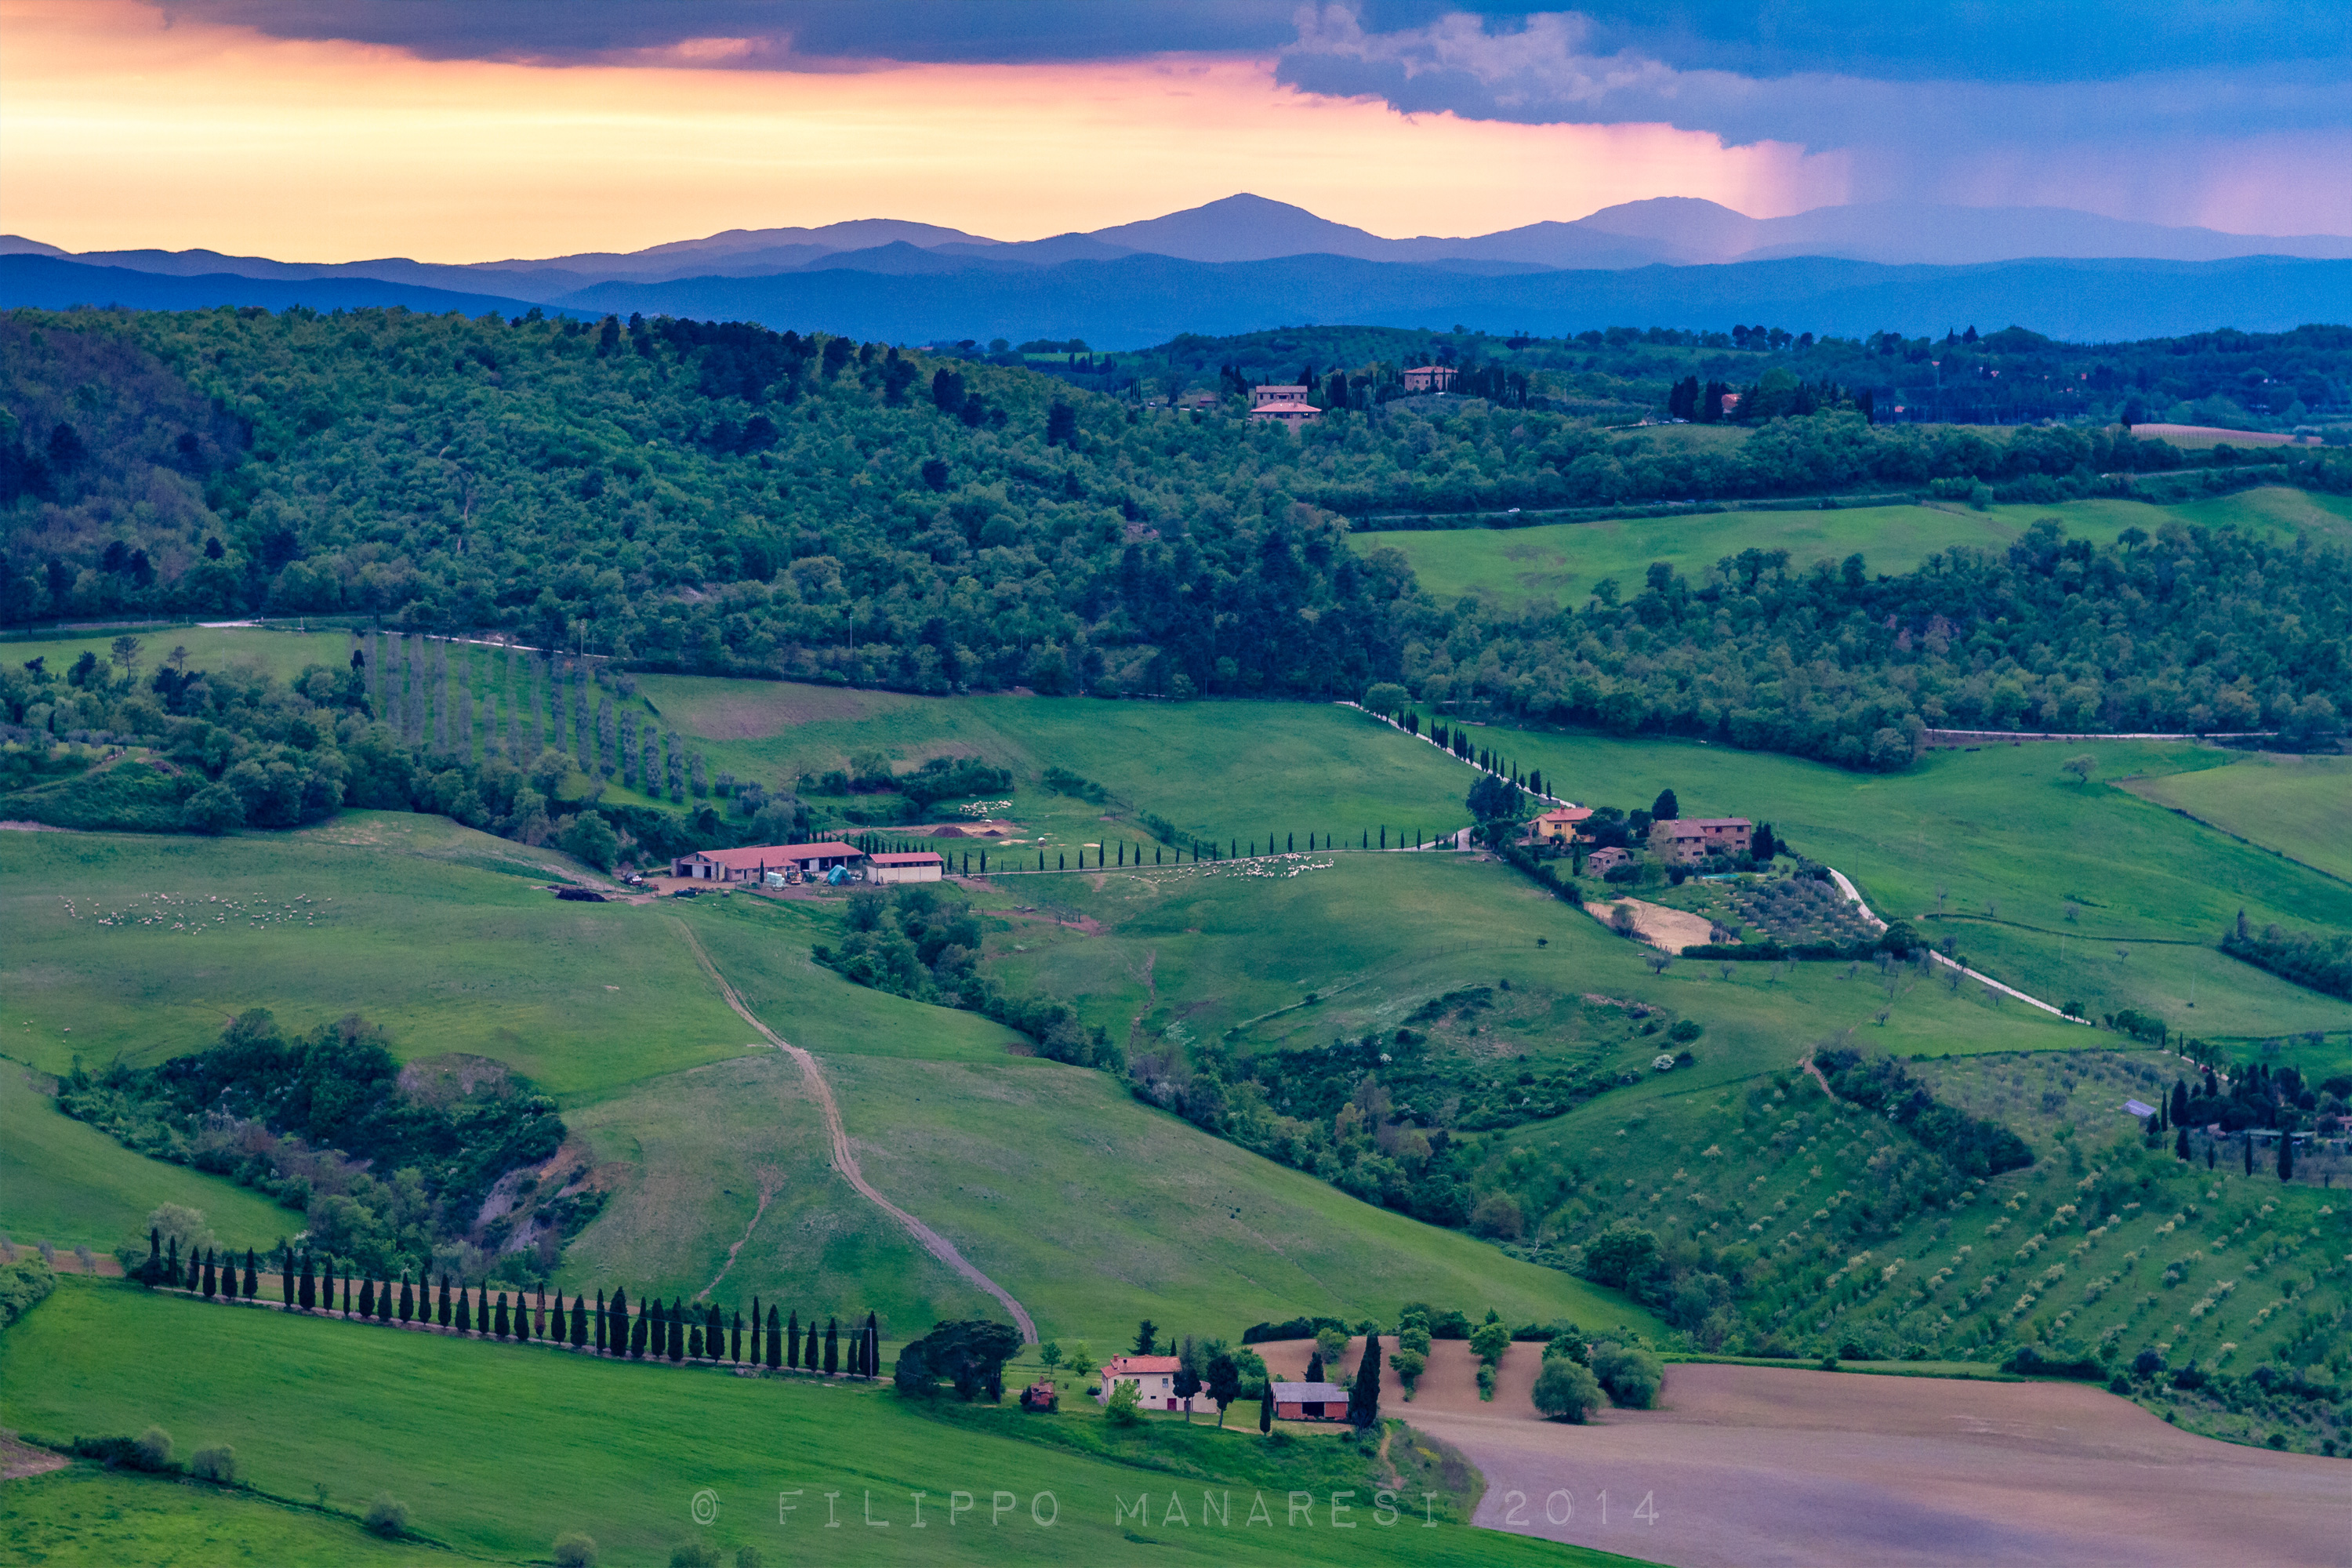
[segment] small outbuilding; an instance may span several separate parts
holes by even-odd
[[[1632,863],[1633,858],[1629,852],[1622,848],[1612,847],[1597,849],[1584,860],[1585,870],[1591,875],[1603,875],[1610,870]]]
[[[1281,1419],[1315,1421],[1344,1419],[1349,1414],[1349,1392],[1329,1382],[1293,1383],[1277,1381],[1272,1385],[1276,1414]]]
[[[943,874],[943,858],[936,852],[877,853],[868,857],[866,862],[868,880],[877,883],[931,882],[941,880]]]

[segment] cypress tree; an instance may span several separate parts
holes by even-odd
[[[684,1310],[681,1302],[674,1298],[668,1310],[667,1320],[667,1359],[674,1363],[683,1361],[685,1352],[685,1331]]]
[[[772,1304],[768,1310],[765,1324],[765,1351],[764,1364],[771,1369],[779,1369],[782,1364],[782,1347],[779,1342],[781,1337],[777,1309]]]
[[[588,1328],[586,1315],[586,1306],[583,1295],[576,1294],[572,1311],[569,1342],[575,1349],[584,1348],[588,1341]]]
[[[2243,1135],[2243,1149],[2244,1174],[2250,1178],[2253,1173],[2253,1149],[2250,1131]]]
[[[878,1322],[875,1314],[870,1310],[865,1331],[865,1353],[866,1373],[869,1380],[878,1376]]]
[[[165,1279],[167,1285],[176,1288],[182,1284],[181,1269],[177,1247],[177,1236],[167,1239],[167,1256]]]
[[[2280,1141],[2277,1163],[2277,1173],[2283,1184],[2291,1181],[2294,1174],[2294,1150],[2291,1126],[2282,1125],[2280,1131]]]
[[[515,1294],[515,1307],[513,1322],[516,1339],[520,1342],[528,1342],[533,1336],[533,1317],[527,1293],[518,1290]]]
[[[725,1320],[719,1309],[713,1302],[708,1309],[705,1320],[704,1339],[709,1359],[716,1360],[720,1359],[725,1341]]]
[[[824,1341],[824,1360],[823,1370],[828,1375],[836,1374],[839,1369],[838,1342],[835,1320],[829,1317]]]
[[[257,1290],[257,1262],[254,1248],[248,1247],[246,1258],[241,1294],[244,1299],[250,1300],[256,1297]]]
[[[2176,1157],[2184,1162],[2192,1161],[2188,1131],[2185,1125],[2177,1127],[2175,1148]]]
[[[377,1295],[377,1316],[380,1322],[389,1323],[393,1319],[394,1298],[392,1283],[388,1279],[382,1283]]]
[[[751,1364],[762,1364],[764,1361],[762,1333],[763,1322],[760,1300],[755,1295],[750,1315],[751,1339]]]
[[[1368,1333],[1365,1353],[1350,1390],[1349,1420],[1360,1430],[1370,1428],[1379,1424],[1380,1351],[1381,1339],[1377,1333]]]
[[[1269,1434],[1275,1414],[1274,1380],[1270,1373],[1264,1385],[1259,1415],[1259,1426],[1262,1434]]]
[[[697,1360],[703,1360],[705,1331],[698,1316],[697,1321],[688,1327],[688,1358]]]
[[[502,1291],[498,1294],[495,1310],[495,1332],[497,1339],[505,1340],[510,1335],[507,1294]]]
[[[455,1312],[455,1326],[458,1334],[462,1336],[473,1331],[473,1316],[469,1300],[469,1291],[461,1276],[456,1295]]]
[[[151,1226],[151,1252],[140,1269],[140,1280],[152,1287],[159,1283],[162,1277],[163,1243],[159,1227]]]
[[[626,1352],[628,1338],[629,1318],[625,1289],[616,1288],[610,1304],[606,1327],[605,1348],[607,1353],[618,1356]]]
[[[202,1295],[207,1299],[213,1298],[215,1291],[215,1274],[212,1251],[207,1247],[205,1256],[202,1268]]]
[[[802,1363],[802,1345],[796,1309],[791,1314],[788,1321],[786,1343],[787,1364],[793,1370],[800,1369]]]
[[[438,1325],[444,1328],[449,1327],[452,1321],[452,1305],[450,1296],[450,1284],[448,1277],[445,1275],[440,1278],[436,1316]]]
[[[363,1280],[360,1295],[359,1315],[362,1320],[374,1317],[374,1281],[370,1278]]]
[[[292,1307],[295,1300],[295,1288],[290,1247],[281,1242],[281,1290],[284,1306]]]
[[[730,1360],[739,1365],[743,1364],[743,1315],[738,1309],[732,1315],[730,1345]],[[757,1349],[757,1331],[755,1327],[753,1333],[755,1361]]]
[[[609,1321],[607,1305],[604,1293],[600,1287],[595,1310],[593,1324],[595,1352],[599,1354],[606,1353],[609,1344]]]

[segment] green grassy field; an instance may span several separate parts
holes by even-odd
[[[2345,832],[2352,823],[2352,762],[2340,757],[2260,754],[2235,758],[2231,766],[2119,781],[2133,793],[2163,806],[2180,808],[2214,826],[2347,881],[2352,881],[2352,845]]]
[[[352,644],[349,633],[340,627],[308,633],[273,627],[209,627],[190,624],[130,631],[142,643],[139,669],[151,673],[176,647],[186,649],[190,669],[247,668],[265,672],[281,680],[290,680],[308,666],[318,665],[340,669],[347,666]],[[63,673],[87,649],[102,661],[110,661],[112,642],[124,632],[109,628],[0,642],[0,658],[14,665],[42,657],[51,673]]]
[[[14,1052],[47,1071],[64,1071],[77,1054],[94,1068],[118,1058],[142,1064],[212,1044],[230,1014],[267,1005],[286,1026],[310,1028],[355,1010],[392,1031],[394,1050],[408,1058],[460,1051],[500,1058],[569,1103],[740,1049],[745,1030],[709,987],[688,951],[673,940],[646,940],[652,912],[625,906],[559,903],[543,889],[563,857],[458,827],[443,818],[389,813],[347,813],[314,830],[216,839],[91,834],[0,834],[0,927],[11,932],[0,973],[11,1002]]]
[[[1831,510],[1757,510],[1518,528],[1369,532],[1354,536],[1356,548],[1392,547],[1403,552],[1423,587],[1443,604],[1479,588],[1514,607],[1538,603],[1580,604],[1604,577],[1636,587],[1652,561],[1666,561],[1693,580],[1703,579],[1717,560],[1747,549],[1790,551],[1791,570],[1861,552],[1873,573],[1897,574],[1911,570],[1931,553],[1957,545],[2002,549],[2042,516],[2058,518],[2070,532],[2104,542],[2130,526],[2153,533],[2168,521],[2352,542],[2352,503],[2276,486],[2167,508],[2123,500],[2090,500],[2051,505],[1995,505],[1979,511],[1957,502]]]
[[[1112,1436],[1087,1408],[1030,1418],[1010,1409],[928,1415],[883,1387],[742,1379],[716,1372],[607,1363],[546,1349],[468,1342],[152,1296],[130,1287],[68,1283],[0,1342],[0,1419],[28,1434],[135,1433],[160,1423],[182,1448],[229,1442],[256,1489],[354,1512],[383,1490],[409,1505],[411,1529],[462,1554],[500,1562],[545,1561],[557,1533],[582,1529],[597,1539],[607,1565],[659,1564],[675,1543],[698,1536],[727,1552],[751,1544],[775,1561],[903,1562],[918,1490],[926,1492],[921,1558],[944,1563],[1128,1562],[1141,1543],[1158,1559],[1239,1564],[1331,1559],[1328,1492],[1353,1489],[1360,1528],[1342,1539],[1349,1563],[1595,1563],[1620,1560],[1440,1521],[1433,1530],[1374,1522],[1374,1463],[1343,1437],[1318,1435],[1273,1447],[1241,1420],[1223,1432],[1153,1418],[1133,1437]],[[142,1554],[157,1534],[256,1530],[250,1517],[211,1518],[223,1503],[180,1488],[164,1514],[136,1531]],[[48,1481],[16,1529],[60,1536],[79,1478]],[[1276,1520],[1291,1488],[1318,1494],[1317,1524],[1244,1526],[1254,1493],[1265,1490]],[[1235,1493],[1231,1530],[1199,1523],[1202,1489]],[[1156,1493],[1150,1523],[1118,1520],[1113,1499]],[[688,1505],[705,1489],[716,1495],[716,1518],[698,1527]],[[1171,1492],[1182,1494],[1189,1527],[1168,1522]],[[955,1491],[981,1500],[949,1522]],[[347,1561],[402,1561],[353,1545]],[[1016,1503],[991,1520],[995,1492],[1011,1491]],[[825,1530],[829,1501],[844,1528]]]
[[[17,1563],[93,1568],[134,1562],[172,1568],[235,1563],[265,1563],[282,1568],[341,1568],[345,1564],[401,1568],[447,1562],[447,1552],[415,1542],[390,1542],[369,1533],[355,1521],[300,1505],[205,1486],[78,1465],[65,1470],[5,1482],[7,1508],[0,1516],[0,1552]]]
[[[1675,788],[1684,816],[1737,815],[1771,822],[1784,840],[1847,873],[1882,917],[1913,919],[1938,942],[1948,934],[1976,966],[2049,1001],[2135,1006],[2200,1037],[2239,1043],[2317,1030],[2329,1036],[2324,1047],[2292,1047],[2287,1059],[2332,1073],[2352,1052],[2343,1005],[2209,951],[2241,907],[2254,920],[2307,928],[2352,929],[2352,887],[2183,818],[2106,780],[2148,780],[2231,765],[2232,752],[2189,743],[2100,742],[2094,781],[2076,785],[2058,767],[2083,746],[2043,742],[1931,752],[1903,774],[1872,775],[1716,745],[1520,731],[1495,724],[1471,732],[1519,765],[1540,769],[1554,792],[1582,803],[1645,807],[1662,788]]]
[[[856,755],[875,752],[908,765],[940,755],[975,755],[1014,771],[1017,786],[1004,815],[1024,826],[1023,850],[1071,853],[1123,827],[1132,837],[1139,813],[1156,813],[1183,832],[1220,840],[1314,832],[1350,837],[1381,824],[1418,820],[1433,832],[1466,822],[1454,773],[1435,754],[1391,745],[1387,731],[1355,710],[1335,706],[1210,701],[1170,703],[989,695],[950,700],[786,684],[685,677],[645,677],[640,687],[668,723],[697,741],[717,768],[789,790],[802,773],[845,767]],[[1099,784],[1115,798],[1108,805],[1045,791],[1039,776],[1056,765]],[[856,801],[816,797],[816,805],[838,807]]]
[[[102,1256],[126,1237],[144,1239],[152,1210],[170,1202],[200,1210],[223,1244],[265,1247],[301,1226],[302,1217],[228,1180],[137,1155],[98,1130],[58,1113],[47,1089],[48,1077],[0,1059],[0,1231],[22,1247],[47,1240],[62,1251],[85,1244]]]

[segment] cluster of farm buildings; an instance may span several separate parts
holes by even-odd
[[[1303,384],[1268,384],[1252,387],[1249,417],[1255,421],[1281,424],[1293,429],[1319,419],[1323,411],[1311,402],[1312,388]],[[1402,382],[1407,394],[1444,394],[1452,388],[1458,374],[1454,366],[1428,364],[1407,368],[1402,374]]]
[[[1711,856],[1737,857],[1749,853],[1754,826],[1745,817],[1662,819],[1650,825],[1648,848],[1669,866],[1700,866]],[[1570,806],[1547,811],[1529,823],[1528,836],[1532,842],[1567,847],[1583,836],[1581,825],[1595,814],[1588,807]],[[1585,861],[1586,869],[1599,875],[1632,860],[1631,851],[1614,847],[1597,849]]]
[[[1133,1384],[1139,1407],[1147,1410],[1186,1411],[1192,1414],[1214,1414],[1214,1402],[1205,1391],[1196,1391],[1188,1398],[1177,1394],[1173,1386],[1181,1363],[1174,1355],[1118,1355],[1103,1367],[1095,1397],[1106,1406],[1120,1384]],[[1286,1420],[1341,1420],[1348,1415],[1349,1398],[1348,1390],[1329,1382],[1288,1382],[1276,1379],[1273,1385],[1276,1416]]]
[[[942,857],[935,852],[866,852],[841,841],[698,850],[672,859],[670,876],[680,880],[778,887],[821,881],[858,881],[875,883],[940,881],[945,870]]]

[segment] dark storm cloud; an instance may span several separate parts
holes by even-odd
[[[1012,63],[1123,58],[1172,51],[1269,53],[1297,37],[1290,6],[1244,0],[170,0],[161,7],[169,15],[244,26],[280,38],[352,41],[395,47],[425,58],[595,63],[659,53],[692,40],[742,39],[752,46],[724,62],[769,68],[824,68],[856,61]]]

